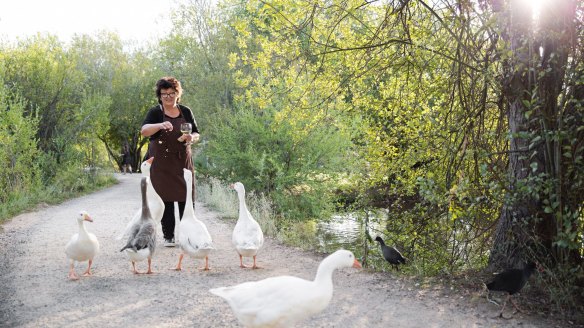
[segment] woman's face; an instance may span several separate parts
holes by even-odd
[[[169,106],[174,106],[176,103],[178,96],[178,92],[173,88],[170,88],[166,89],[161,89],[160,97],[163,104]]]

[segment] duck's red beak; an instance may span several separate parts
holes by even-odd
[[[355,259],[352,267],[355,268],[362,268],[361,264]]]

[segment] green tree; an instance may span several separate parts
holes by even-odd
[[[13,45],[8,45],[2,49],[2,60],[1,64],[4,68],[4,83],[10,89],[19,91],[22,96],[26,101],[27,107],[24,114],[28,116],[38,116],[39,126],[37,132],[38,144],[39,148],[44,155],[39,159],[43,176],[43,183],[50,183],[62,167],[76,167],[75,162],[81,154],[76,149],[72,137],[77,134],[79,126],[73,122],[81,100],[78,96],[79,88],[79,77],[66,50],[56,37],[48,35],[37,35],[37,36],[22,40]]]
[[[154,55],[156,62],[160,64],[160,70],[166,75],[173,75],[180,80],[185,91],[181,101],[193,109],[197,122],[201,129],[203,139],[213,139],[215,135],[222,133],[216,129],[216,121],[233,107],[233,91],[235,87],[229,64],[229,55],[237,50],[232,29],[223,22],[224,17],[219,10],[211,1],[197,0],[183,1],[177,10],[173,12],[173,29],[171,34],[161,42]]]
[[[26,115],[26,100],[15,90],[11,90],[0,82],[0,108],[5,109],[0,112],[0,141],[3,145],[0,149],[0,189],[4,191],[0,197],[0,204],[8,204],[12,201],[16,201],[25,195],[29,195],[37,191],[41,185],[40,172],[38,164],[39,153],[37,147],[36,131],[39,125],[37,115]],[[0,206],[0,212],[9,211],[9,207]]]
[[[545,248],[567,244],[577,253],[582,228],[580,191],[581,129],[581,107],[579,98],[581,50],[576,46],[581,35],[576,32],[577,16],[567,19],[550,18],[544,30],[557,31],[531,41],[528,29],[513,29],[505,35],[528,39],[504,43],[496,26],[496,18],[484,3],[411,1],[385,3],[293,1],[249,1],[234,10],[234,26],[240,51],[232,56],[237,85],[244,89],[234,99],[262,109],[271,106],[291,121],[323,111],[341,113],[351,120],[360,120],[362,134],[353,143],[368,165],[358,189],[365,206],[380,205],[389,208],[389,222],[403,223],[400,236],[418,257],[428,259],[434,268],[449,264],[451,269],[485,262],[491,235],[487,233],[497,220],[500,209],[522,213],[519,217],[541,220],[540,211],[548,216],[560,208],[561,217],[541,221],[536,230],[526,234]],[[545,65],[509,60],[508,52],[523,51],[519,59],[538,57],[540,48],[550,57]],[[508,159],[512,168],[529,175],[513,177],[514,192],[508,190],[505,174]],[[494,245],[510,245],[498,239],[510,237],[503,222],[514,222],[515,215],[502,220]],[[512,131],[512,144],[522,141],[528,153],[509,151],[506,130]],[[544,103],[558,112],[543,111],[538,118],[534,109]],[[526,254],[513,256],[506,250],[503,255],[513,263]],[[519,106],[513,115],[506,116],[509,102]],[[523,82],[532,81],[530,88],[514,82],[520,75]],[[537,66],[539,82],[527,72]],[[502,17],[531,17],[526,13],[506,15]],[[565,185],[566,177],[574,178],[575,186]],[[520,204],[517,197],[539,201]],[[514,130],[524,126],[523,121],[530,122],[528,130]],[[521,208],[539,208],[532,213],[522,212]],[[566,8],[581,10],[573,1]],[[530,44],[526,51],[514,45]],[[509,238],[519,237],[518,231]],[[566,25],[554,25],[559,20]],[[504,72],[499,81],[495,77]]]
[[[550,264],[569,263],[575,267],[582,263],[582,237],[583,225],[582,212],[584,179],[582,166],[584,128],[582,124],[584,111],[584,85],[582,37],[582,3],[570,0],[562,0],[541,9],[538,19],[534,19],[533,12],[522,1],[494,2],[494,9],[500,14],[502,71],[500,79],[505,111],[508,115],[509,143],[509,175],[508,200],[501,212],[490,258],[492,265],[504,266],[531,257],[546,259]]]
[[[28,108],[26,114],[31,114],[37,108],[40,122],[38,133],[40,148],[46,151],[55,150],[50,141],[56,137],[67,116],[72,113],[71,108],[66,103],[75,99],[68,99],[71,90],[68,78],[68,73],[71,69],[70,62],[66,60],[67,54],[56,37],[38,35],[19,42],[16,47],[4,48],[3,63],[5,67],[5,82],[9,87],[20,91],[27,100]]]
[[[420,258],[427,258],[433,268],[449,263],[453,266],[459,257],[458,250],[463,241],[477,239],[476,235],[460,233],[469,222],[469,213],[455,216],[450,213],[452,206],[447,195],[454,190],[457,199],[482,197],[484,192],[478,167],[486,151],[478,149],[497,126],[476,123],[496,121],[497,113],[491,115],[484,94],[489,94],[489,64],[469,54],[486,50],[490,43],[477,41],[470,21],[454,16],[442,17],[422,3],[409,3],[399,7],[347,1],[342,4],[299,1],[249,1],[235,16],[233,25],[238,32],[239,53],[233,54],[231,63],[237,70],[234,77],[242,90],[234,99],[259,108],[273,107],[289,122],[304,122],[312,117],[320,128],[326,122],[341,122],[346,127],[354,127],[351,139],[353,144],[344,154],[352,152],[363,159],[361,167],[350,165],[346,168],[352,173],[353,192],[360,194],[360,207],[382,206],[389,209],[390,222],[403,223],[402,238]],[[478,230],[489,226],[488,216],[493,210],[474,211],[482,216]],[[457,37],[458,47],[451,47],[452,31],[459,31]],[[296,133],[302,134],[304,127],[298,124]],[[458,265],[469,263],[468,255]],[[484,209],[492,206],[482,203]]]

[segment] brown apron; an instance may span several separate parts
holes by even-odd
[[[163,121],[169,121],[173,126],[173,131],[162,130],[160,137],[154,140],[150,141],[150,155],[155,157],[150,170],[150,177],[154,188],[163,201],[168,202],[186,202],[186,186],[183,173],[183,168],[190,169],[193,173],[193,194],[192,192],[193,204],[195,199],[195,183],[191,147],[182,142],[176,141],[182,134],[180,130],[180,124],[186,122],[181,112],[179,116],[175,118],[164,115]]]

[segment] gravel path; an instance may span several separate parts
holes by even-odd
[[[159,247],[153,259],[154,275],[133,275],[130,263],[119,250],[125,241],[114,238],[121,232],[132,215],[140,207],[139,184],[140,175],[117,175],[120,183],[107,189],[62,203],[17,216],[5,224],[0,235],[0,327],[239,327],[238,323],[224,300],[208,292],[210,288],[286,274],[313,280],[318,264],[326,255],[311,253],[288,247],[268,238],[258,257],[259,270],[240,269],[238,257],[231,245],[231,233],[235,221],[219,219],[216,214],[197,203],[196,214],[206,224],[213,238],[217,249],[210,257],[211,270],[207,272],[197,270],[203,263],[186,257],[182,272],[174,271],[179,252],[178,248]],[[478,287],[475,291],[453,291],[436,286],[422,288],[390,273],[373,273],[365,270],[343,269],[336,271],[333,277],[335,288],[332,302],[324,312],[298,325],[298,327],[553,327],[559,325],[535,315],[518,314],[510,320],[496,318],[498,308],[484,299]],[[96,235],[102,248],[94,261],[93,276],[74,281],[67,280],[68,265],[63,248],[71,236],[77,232],[76,215],[81,210],[86,210],[94,219],[93,223],[86,222],[87,229]],[[83,273],[87,263],[76,265],[77,273]],[[147,263],[143,262],[138,265],[139,270],[144,271]]]

